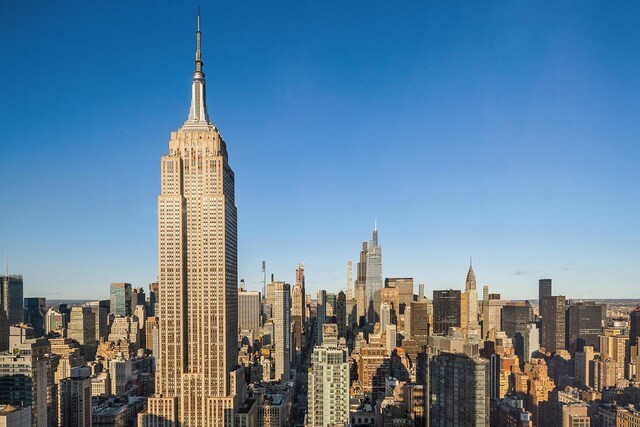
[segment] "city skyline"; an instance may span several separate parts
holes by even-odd
[[[213,39],[204,49],[209,63],[210,114],[232,144],[229,158],[238,175],[239,276],[251,291],[261,289],[261,260],[276,278],[294,284],[297,263],[304,263],[308,294],[345,289],[346,261],[357,262],[360,243],[369,238],[375,217],[379,222],[384,277],[412,277],[430,293],[435,289],[463,289],[468,257],[472,254],[479,287],[485,284],[505,298],[536,298],[538,278],[553,278],[555,293],[574,298],[626,297],[637,283],[638,199],[632,196],[640,174],[633,167],[639,156],[633,117],[640,110],[633,100],[638,90],[630,84],[639,69],[636,56],[638,29],[629,27],[639,8],[628,5],[626,11],[556,6],[559,17],[542,16],[548,32],[559,37],[536,43],[536,22],[528,14],[542,13],[551,5],[512,7],[503,12],[475,5],[466,14],[444,7],[409,5],[390,16],[387,30],[375,21],[386,9],[376,3],[366,10],[298,6],[289,9],[290,22],[276,16],[281,10],[254,9],[248,16],[230,8],[204,3],[204,29]],[[106,296],[111,282],[129,282],[136,288],[157,280],[155,196],[160,189],[157,158],[165,152],[168,132],[176,128],[189,96],[184,77],[188,75],[194,8],[170,5],[150,17],[148,6],[117,3],[67,11],[47,4],[28,12],[13,4],[0,5],[0,38],[8,40],[8,65],[0,71],[4,136],[1,143],[5,172],[0,197],[11,202],[0,222],[0,255],[9,254],[9,272],[24,275],[24,295],[57,298]],[[255,35],[267,29],[267,16],[279,30],[262,42]],[[293,21],[317,13],[318,22],[303,29]],[[621,21],[616,29],[596,27],[596,18]],[[469,16],[476,12],[497,26],[491,31]],[[247,32],[228,33],[243,18]],[[473,34],[483,31],[483,37],[474,48]],[[527,55],[518,54],[521,44],[527,47]],[[442,17],[451,27],[435,24]],[[563,28],[568,18],[576,27]],[[422,18],[432,26],[425,31]]]

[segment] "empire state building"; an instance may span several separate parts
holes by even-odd
[[[188,118],[178,130],[171,133],[168,154],[161,157],[161,189],[158,200],[159,353],[157,359],[155,394],[149,399],[147,411],[139,415],[139,425],[147,427],[233,426],[236,410],[246,394],[242,371],[237,368],[237,214],[234,198],[234,174],[229,165],[226,145],[217,128],[209,119],[206,102],[205,80],[200,45],[200,13],[196,35],[196,56]]]

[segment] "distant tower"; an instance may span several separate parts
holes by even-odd
[[[276,380],[288,381],[290,376],[291,358],[291,320],[290,316],[291,312],[291,289],[289,284],[284,282],[274,282],[274,312],[273,316],[274,332],[275,356],[275,370]]]
[[[380,306],[376,307],[374,303],[374,297],[376,292],[381,290],[383,286],[382,273],[382,250],[378,240],[378,236],[377,221],[374,226],[373,234],[368,246],[367,254],[366,281],[367,295],[369,307],[373,307],[374,313],[369,313],[368,316],[370,321],[375,321],[375,317],[379,317]]]
[[[539,282],[539,294],[538,307],[539,311],[541,311],[542,303],[544,298],[550,296],[552,296],[552,279],[540,279]]]
[[[466,304],[467,324],[468,325],[463,325],[463,329],[466,326],[467,331],[471,332],[472,335],[474,331],[479,331],[478,316],[478,304],[475,273],[474,272],[470,261],[470,264],[466,280],[465,292],[466,294]]]
[[[346,298],[349,300],[353,299],[354,295],[353,294],[353,268],[352,261],[348,261],[347,266],[347,293]]]
[[[266,298],[266,261],[263,260],[262,263],[262,297],[263,299]]]

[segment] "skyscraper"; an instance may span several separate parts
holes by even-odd
[[[117,316],[128,316],[132,314],[132,286],[128,283],[112,283],[110,289],[110,313]]]
[[[349,301],[350,300],[354,298],[353,283],[353,268],[352,261],[348,261],[347,266],[347,290],[346,297]]]
[[[577,302],[569,306],[567,310],[566,322],[567,334],[567,349],[573,354],[577,351],[581,351],[585,345],[592,346],[596,352],[600,352],[599,337],[602,333],[602,328],[606,319],[606,304],[599,304],[592,302]]]
[[[249,329],[253,331],[254,337],[258,336],[260,328],[260,293],[257,291],[251,291],[241,290],[238,294],[238,324],[240,329]]]
[[[275,287],[273,320],[274,326],[275,362],[275,373],[276,379],[288,380],[290,376],[291,358],[291,321],[290,317],[291,311],[291,289],[289,284],[284,282],[275,282]]]
[[[538,308],[540,312],[542,308],[542,304],[544,297],[551,296],[552,294],[552,279],[540,279],[539,282],[539,293]]]
[[[327,304],[327,294],[325,290],[319,290],[317,294],[316,325],[317,343],[322,344],[323,335],[322,334],[322,325],[326,322]]]
[[[376,292],[381,290],[383,286],[382,265],[382,250],[378,240],[378,236],[377,223],[376,223],[367,251],[366,274],[366,286],[368,302],[367,301],[369,311],[368,316],[369,321],[373,323],[379,318],[379,313],[380,307],[374,304],[374,296]]]
[[[32,297],[28,297],[24,299],[24,322],[32,326],[36,332],[37,337],[45,334],[44,321],[47,310],[46,298]]]
[[[566,323],[565,312],[565,296],[547,296],[542,299],[541,314],[542,316],[541,345],[548,352],[555,353],[559,350],[564,350],[566,333],[565,327]]]
[[[640,306],[637,306],[629,315],[630,330],[629,337],[629,345],[632,346],[636,345],[640,336]]]
[[[232,426],[244,388],[242,371],[237,368],[238,297],[237,292],[237,213],[234,200],[234,174],[229,165],[226,144],[215,125],[210,121],[207,110],[204,73],[200,45],[200,15],[196,36],[196,55],[191,94],[191,103],[188,118],[177,131],[171,133],[168,154],[161,157],[161,190],[158,200],[159,285],[160,297],[156,308],[159,321],[159,349],[156,374],[156,394],[148,400],[148,412],[140,414],[140,426]]]
[[[467,324],[461,326],[471,335],[479,335],[478,310],[478,304],[475,273],[474,273],[471,262],[470,263],[468,273],[466,279],[465,287],[466,301],[466,312]]]
[[[7,275],[5,276],[0,276],[0,297],[2,308],[5,312],[8,320],[8,324],[12,325],[23,322],[23,277],[20,275]]]
[[[451,327],[461,327],[461,290],[433,290],[433,332],[437,334],[447,334]]]

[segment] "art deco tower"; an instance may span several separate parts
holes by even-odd
[[[462,325],[464,330],[468,333],[469,336],[476,336],[479,334],[478,313],[478,306],[476,282],[475,274],[474,273],[471,262],[470,264],[466,280],[465,289],[465,296],[464,300],[466,305],[462,310],[467,312],[461,316],[466,319],[466,323]]]
[[[237,308],[237,215],[234,199],[234,175],[229,165],[226,145],[216,127],[209,119],[207,111],[204,73],[200,47],[200,17],[198,12],[195,70],[193,74],[191,102],[188,118],[177,131],[171,133],[168,153],[161,158],[161,191],[158,198],[159,300],[157,314],[159,318],[159,352],[157,356],[156,393],[148,402],[148,412],[140,414],[140,426],[205,426],[209,427],[233,425],[236,409],[242,396],[243,385],[241,372],[236,370],[238,317]]]

